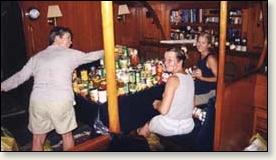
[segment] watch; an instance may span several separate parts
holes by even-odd
[[[38,19],[40,15],[40,11],[36,8],[32,8],[34,7],[28,9],[28,13],[26,15],[30,18],[28,19],[34,20]]]

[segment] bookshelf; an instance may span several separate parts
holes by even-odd
[[[204,8],[188,8],[190,9],[184,8],[186,9],[172,9],[170,12],[170,39],[175,40],[182,40],[186,39],[190,40],[192,39],[196,39],[198,33],[203,31],[208,32],[212,35],[212,43],[214,46],[218,46],[219,30],[219,9],[212,8],[208,9]],[[228,14],[227,40],[230,44],[231,42],[235,43],[235,41],[239,39],[240,43],[243,37],[247,35],[243,33],[243,24],[242,26],[243,18],[242,14],[244,10],[240,9],[229,9]]]

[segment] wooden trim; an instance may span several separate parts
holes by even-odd
[[[262,1],[260,5],[261,5],[261,9],[263,17],[262,23],[263,23],[264,40],[263,48],[257,65],[256,70],[259,70],[262,66],[263,65],[265,60],[267,56],[267,19],[268,21],[267,16],[268,8],[267,10],[268,5],[266,1]]]
[[[218,151],[240,151],[248,144],[249,140],[252,135],[253,121],[254,109],[253,105],[254,99],[254,94],[255,74],[251,74],[250,76],[245,77],[226,86],[223,93],[223,97],[222,101],[223,101],[222,109],[220,119],[219,121],[221,125],[219,126],[220,130],[220,135]],[[217,123],[217,118],[216,121]]]
[[[154,10],[151,6],[147,1],[138,1],[143,4],[143,6],[147,8],[148,10],[152,15],[152,17],[158,29],[160,29],[161,33],[161,39],[165,39],[165,34],[160,22],[160,21]]]
[[[110,141],[110,139],[109,135],[104,135],[99,137],[98,137],[87,141],[72,148],[66,151],[107,151],[108,146]]]

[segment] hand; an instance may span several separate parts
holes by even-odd
[[[196,79],[201,79],[202,77],[202,73],[201,69],[196,69],[194,70],[193,71],[193,77],[198,78]]]
[[[192,73],[191,75],[193,80],[197,79],[196,78],[194,74]]]
[[[161,101],[159,100],[154,100],[153,104],[153,108],[156,109],[158,108],[159,105],[160,107]]]

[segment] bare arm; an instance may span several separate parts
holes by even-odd
[[[162,101],[156,100],[153,103],[153,107],[157,110],[163,115],[164,115],[168,113],[172,102],[174,97],[175,92],[179,84],[179,79],[175,76],[171,76],[168,80],[166,84],[165,91],[164,89],[163,97]]]
[[[198,79],[202,81],[211,82],[216,82],[217,80],[217,59],[212,55],[210,55],[207,60],[206,64],[209,69],[211,70],[214,75],[213,77],[203,77],[202,75],[202,71],[200,69],[196,69],[195,73],[194,71],[194,76]]]

